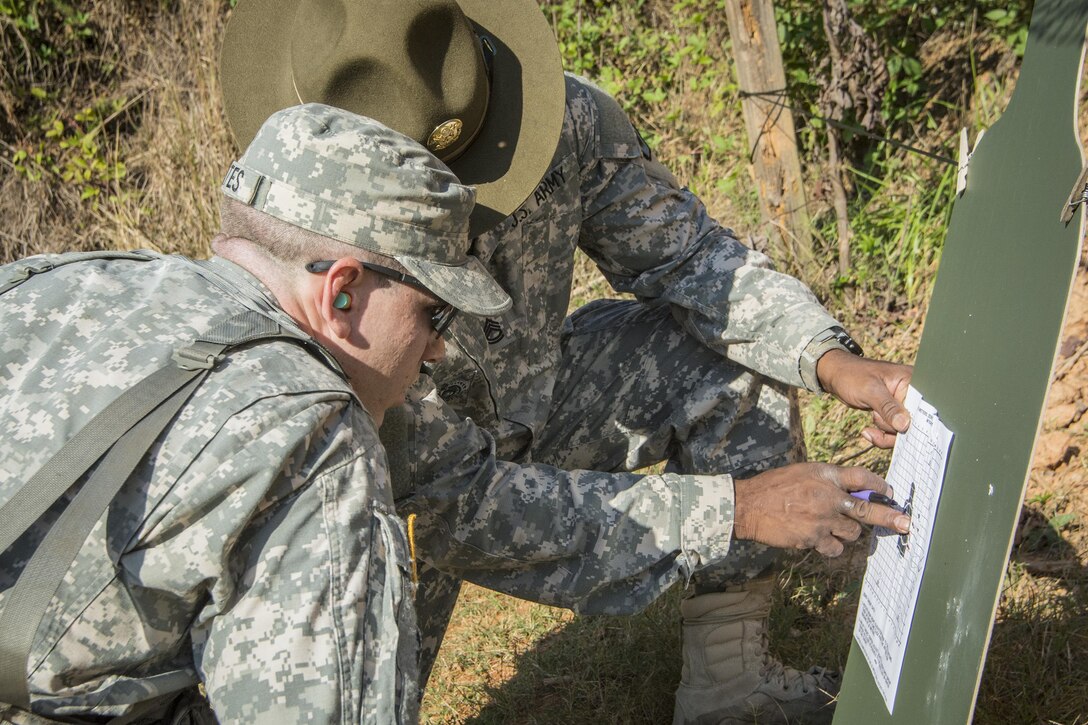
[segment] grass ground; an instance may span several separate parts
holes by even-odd
[[[144,247],[202,256],[217,223],[216,186],[235,152],[223,119],[216,72],[218,47],[231,0],[85,0],[76,7],[58,0],[0,3],[0,262],[47,250]],[[675,590],[636,618],[577,617],[466,586],[424,703],[424,721],[435,723],[667,723],[680,664]],[[1088,362],[1088,283],[1082,265],[1047,415],[980,691],[976,723],[1088,723],[1088,546],[1086,474]],[[748,242],[778,256],[758,217],[721,6],[716,0],[635,0],[623,3],[541,0],[558,34],[567,66],[595,77],[621,97],[660,157]],[[880,148],[857,155],[851,171],[855,266],[849,279],[819,274],[809,281],[873,354],[900,360],[912,359],[947,219],[949,174],[937,164]],[[1016,8],[1024,3],[978,0],[986,14],[945,24],[927,36],[916,54],[902,59],[891,96],[905,100],[917,122],[894,131],[901,140],[944,151],[960,125],[975,133],[996,119],[1015,81]],[[861,577],[861,547],[831,561],[812,555],[790,557],[773,617],[772,648],[787,662],[844,665]],[[862,419],[808,395],[803,403],[810,456],[839,462],[860,451],[857,435]],[[831,269],[833,222],[817,124],[800,124],[819,249]],[[804,0],[781,0],[791,82],[799,88],[819,72],[819,57],[806,66],[797,61],[813,23]],[[575,285],[575,304],[608,294],[586,261]],[[963,10],[964,3],[929,4],[889,0],[864,6],[894,12]],[[883,471],[887,456],[869,452],[853,460]]]

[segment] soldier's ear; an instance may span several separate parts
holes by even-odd
[[[365,298],[360,283],[363,278],[361,263],[353,258],[343,258],[336,261],[326,274],[318,300],[318,308],[328,333],[333,337],[346,340],[357,324],[358,316],[365,305]]]

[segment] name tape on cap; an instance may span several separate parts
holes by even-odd
[[[224,193],[248,205],[252,206],[264,177],[253,170],[242,167],[236,163],[232,163],[223,183],[222,189]]]

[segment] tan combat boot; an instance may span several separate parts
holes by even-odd
[[[680,603],[683,622],[683,662],[682,679],[676,694],[673,725],[731,725],[743,723],[776,724],[831,724],[834,712],[833,700],[840,687],[840,674],[816,667],[805,673],[784,666],[767,652],[766,622],[775,581],[773,577],[766,577],[719,592],[690,597]]]

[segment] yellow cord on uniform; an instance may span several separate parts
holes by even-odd
[[[416,513],[411,513],[407,519],[407,529],[412,571],[412,583],[418,585],[419,580],[416,556],[416,549],[414,531],[415,527]]]

